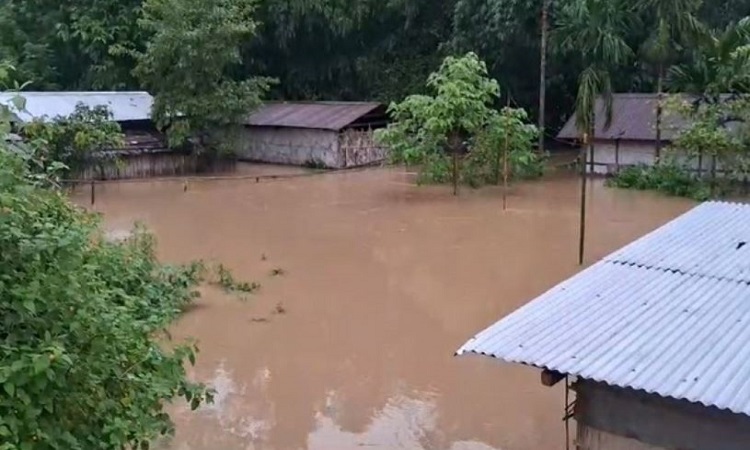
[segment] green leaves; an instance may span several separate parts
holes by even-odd
[[[435,95],[411,95],[402,102],[391,104],[389,111],[393,119],[392,125],[378,133],[378,139],[389,146],[394,162],[423,165],[419,181],[442,183],[457,175],[468,184],[475,186],[490,182],[498,153],[508,139],[508,147],[519,152],[530,152],[537,133],[536,128],[525,123],[528,118],[524,111],[507,108],[500,113],[492,108],[494,102],[498,100],[500,89],[497,81],[489,77],[486,65],[473,52],[461,57],[447,57],[438,71],[428,77],[427,86]],[[453,175],[448,156],[469,153],[466,164]]]
[[[178,396],[188,393],[193,406],[203,404],[211,395],[204,387],[187,381],[184,363],[195,363],[195,347],[186,345],[163,346],[159,339],[185,306],[197,298],[195,288],[201,274],[198,265],[170,267],[159,264],[154,254],[153,238],[140,229],[127,241],[115,243],[105,241],[97,219],[70,204],[63,194],[30,184],[27,163],[0,141],[0,323],[0,442],[3,449],[96,448],[119,450],[126,448],[148,448],[148,442],[173,428],[163,406]]]
[[[274,80],[261,77],[248,77],[236,81],[233,76],[242,62],[240,47],[253,37],[257,28],[253,18],[254,2],[243,0],[145,0],[143,7],[143,15],[138,24],[152,34],[143,51],[137,53],[136,76],[155,97],[152,114],[159,126],[168,129],[170,145],[175,146],[186,145],[191,138],[196,138],[201,146],[217,143],[216,133],[226,139],[229,129],[238,124],[259,105]]]

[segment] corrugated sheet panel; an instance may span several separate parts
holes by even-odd
[[[609,128],[605,129],[605,117],[603,104],[601,100],[597,101],[595,135],[597,139],[610,140],[622,139],[629,140],[654,141],[656,137],[656,110],[658,98],[656,94],[615,94],[613,100],[613,111],[612,122]],[[687,120],[670,114],[665,114],[663,119],[662,136],[663,140],[672,140],[678,132],[687,126]],[[577,129],[575,122],[575,116],[572,116],[558,134],[558,139],[577,139],[582,135]]]
[[[123,121],[149,120],[153,101],[152,96],[146,92],[24,92],[20,93],[0,93],[0,104],[11,105],[11,99],[19,95],[25,98],[26,102],[24,111],[14,111],[17,117],[24,122],[34,119],[52,119],[58,116],[66,116],[73,113],[77,104],[82,103],[91,107],[103,105],[108,107],[113,114],[114,121]]]
[[[330,102],[318,102],[314,103],[270,103],[263,106],[249,117],[246,124],[256,126],[285,127],[332,130],[336,131],[341,130],[366,115],[384,106],[378,103]]]
[[[458,354],[474,353],[561,372],[626,388],[630,388],[750,415],[750,281],[747,270],[750,259],[750,206],[726,203],[706,203],[574,276],[480,333],[459,349]]]

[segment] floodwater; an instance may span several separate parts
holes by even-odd
[[[564,448],[564,387],[543,388],[538,371],[479,357],[454,357],[454,351],[475,333],[579,270],[577,265],[579,185],[576,178],[562,173],[510,187],[506,212],[502,208],[502,189],[463,190],[457,199],[448,187],[415,187],[412,176],[401,169],[374,169],[365,171],[273,180],[203,180],[186,185],[180,181],[111,184],[97,188],[95,210],[104,213],[106,225],[116,235],[141,220],[158,236],[160,257],[174,263],[198,258],[230,266],[236,278],[262,283],[261,291],[244,302],[205,286],[202,299],[175,327],[174,336],[197,338],[201,350],[198,363],[189,374],[217,389],[216,403],[192,412],[182,404],[171,407],[178,430],[169,450],[404,449],[478,450],[540,450]],[[612,190],[595,180],[590,187],[586,260],[590,263],[686,211],[693,203],[646,193]],[[249,167],[243,174],[289,173],[290,169]],[[80,192],[75,199],[87,204],[88,192]],[[271,276],[273,269],[282,269],[283,275]]]

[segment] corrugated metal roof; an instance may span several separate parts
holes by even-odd
[[[458,354],[474,353],[569,374],[625,388],[630,388],[750,415],[750,205],[710,202],[700,206],[620,250],[550,290],[525,306],[481,332],[458,350]]]
[[[603,103],[600,99],[596,103],[595,131],[595,138],[603,140],[614,140],[618,139],[631,140],[656,141],[656,120],[657,94],[613,94],[613,110],[612,123],[608,129],[604,128],[605,119]],[[664,114],[663,119],[664,123],[662,127],[662,138],[666,141],[674,139],[679,132],[687,127],[688,121],[673,114]],[[572,115],[558,134],[558,139],[577,139],[582,135],[577,129],[575,122],[575,115]]]
[[[314,103],[273,103],[265,104],[248,118],[247,125],[317,129],[338,131],[350,125],[359,119],[379,108],[384,108],[381,103],[335,102],[316,102]]]
[[[103,105],[108,107],[113,114],[114,120],[119,122],[149,119],[154,98],[146,92],[40,92],[0,93],[0,104],[11,105],[11,99],[20,95],[26,99],[25,111],[16,111],[12,108],[19,119],[25,122],[34,119],[52,119],[58,116],[66,116],[73,113],[77,104],[82,103],[91,107]]]

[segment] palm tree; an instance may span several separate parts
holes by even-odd
[[[732,23],[720,30],[705,30],[695,37],[691,61],[671,68],[667,78],[668,87],[672,90],[698,95],[704,101],[717,103],[721,94],[732,93],[750,93],[750,17],[746,17],[737,22]]]
[[[690,38],[700,34],[703,27],[696,17],[696,13],[701,6],[702,0],[637,0],[636,9],[641,12],[646,12],[655,18],[656,24],[655,29],[642,47],[642,56],[656,67],[657,77],[656,140],[656,157],[658,162],[660,156],[662,143],[661,139],[662,123],[664,78],[670,62]]]
[[[582,165],[581,224],[579,247],[579,264],[583,263],[585,235],[586,179],[586,156],[587,146],[592,155],[594,150],[596,107],[598,98],[602,100],[605,128],[611,126],[613,94],[611,71],[627,62],[635,54],[626,42],[624,37],[631,26],[634,16],[633,11],[629,8],[627,0],[574,0],[562,8],[553,35],[553,40],[561,49],[580,56],[585,67],[579,77],[579,83],[576,101],[576,127],[581,134],[583,144],[580,157]]]

